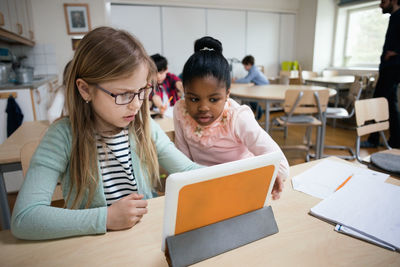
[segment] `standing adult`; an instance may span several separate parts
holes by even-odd
[[[389,145],[393,148],[400,148],[400,118],[399,105],[397,95],[398,87],[400,80],[400,0],[381,0],[380,6],[383,14],[387,13],[391,14],[385,38],[379,71],[379,78],[374,93],[374,97],[384,97],[388,100],[389,106],[389,133],[390,131]],[[378,133],[370,135],[367,141],[361,142],[361,147],[377,147],[379,143],[379,137]]]

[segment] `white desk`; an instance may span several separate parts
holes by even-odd
[[[285,98],[285,94],[286,90],[292,89],[309,90],[317,90],[330,89],[330,96],[334,96],[337,92],[335,90],[325,87],[309,85],[281,85],[275,84],[256,86],[247,86],[249,85],[240,86],[240,84],[235,84],[230,88],[231,96],[246,100],[263,101],[265,102],[266,109],[265,120],[265,129],[268,133],[269,129],[270,111],[270,104],[278,102],[278,103],[282,103]]]
[[[308,84],[312,84],[330,87],[334,87],[337,92],[336,96],[335,97],[335,107],[337,107],[339,102],[339,91],[341,90],[345,90],[349,89],[351,85],[355,80],[355,76],[351,75],[339,75],[341,76],[323,77],[317,77],[306,79],[305,78],[305,82]]]

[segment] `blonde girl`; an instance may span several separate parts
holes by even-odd
[[[108,230],[119,230],[133,227],[147,212],[147,199],[155,195],[153,190],[159,181],[159,163],[170,173],[189,170],[199,167],[178,151],[158,125],[149,118],[148,96],[152,89],[156,73],[154,64],[145,51],[139,41],[126,32],[107,27],[101,27],[90,32],[82,39],[71,63],[66,86],[66,103],[68,116],[52,124],[43,138],[32,159],[23,185],[19,193],[12,216],[11,229],[15,236],[22,239],[48,239],[79,235],[97,234],[104,233]],[[65,208],[50,207],[51,198],[58,181],[62,184]]]

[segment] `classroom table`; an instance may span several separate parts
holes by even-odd
[[[363,266],[400,266],[400,254],[343,234],[335,232],[333,225],[309,215],[310,208],[322,200],[292,189],[290,179],[285,182],[285,187],[280,200],[271,202],[277,224],[279,229],[278,233],[198,263],[197,266]],[[26,241],[15,239],[9,230],[0,232],[0,254],[1,264],[5,266],[74,266],[78,265],[95,266],[168,266],[161,248],[164,201],[164,196],[148,200],[148,212],[137,225],[130,229],[121,231],[112,231],[102,235],[76,237],[45,241]],[[301,173],[320,161],[319,160],[290,167],[290,178]],[[389,178],[389,182],[400,185],[400,179]],[[333,159],[350,164],[354,164],[337,158]]]
[[[316,77],[305,79],[306,84],[312,84],[330,87],[333,87],[337,92],[336,96],[335,97],[335,107],[337,107],[339,103],[339,95],[341,90],[347,90],[349,89],[351,85],[355,80],[355,76],[353,75],[338,75],[340,76],[322,77]]]
[[[230,89],[230,93],[232,97],[236,97],[242,100],[249,101],[264,101],[266,109],[265,112],[265,123],[264,127],[267,132],[269,132],[270,115],[271,107],[271,103],[283,103],[285,98],[285,94],[286,90],[292,89],[305,90],[320,90],[329,89],[330,97],[335,95],[336,91],[330,88],[312,85],[288,85],[274,84],[254,86],[245,85],[240,87],[240,84],[233,84]],[[325,122],[322,126],[321,137],[321,146],[318,151],[317,155],[322,155],[322,148],[324,147],[325,127]],[[325,116],[325,113],[322,114]],[[324,121],[326,121],[324,117]]]
[[[0,216],[2,229],[10,229],[10,214],[9,205],[7,197],[7,193],[4,180],[4,173],[13,171],[22,170],[20,152],[22,147],[27,143],[34,141],[40,140],[49,125],[49,121],[32,121],[28,122],[24,122],[5,142],[0,145]],[[173,119],[165,117],[155,119],[155,120],[167,134],[171,140],[173,140],[174,130]]]
[[[9,229],[10,225],[10,213],[5,184],[4,177],[3,173],[20,170],[22,169],[21,162],[20,151],[24,144],[33,141],[39,140],[44,133],[48,127],[48,121],[31,121],[29,122],[25,122],[10,136],[0,145],[0,213],[1,225],[2,229]]]

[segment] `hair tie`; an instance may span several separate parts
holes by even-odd
[[[206,51],[204,50],[209,51],[214,51],[214,48],[205,47],[200,50],[201,51]]]

